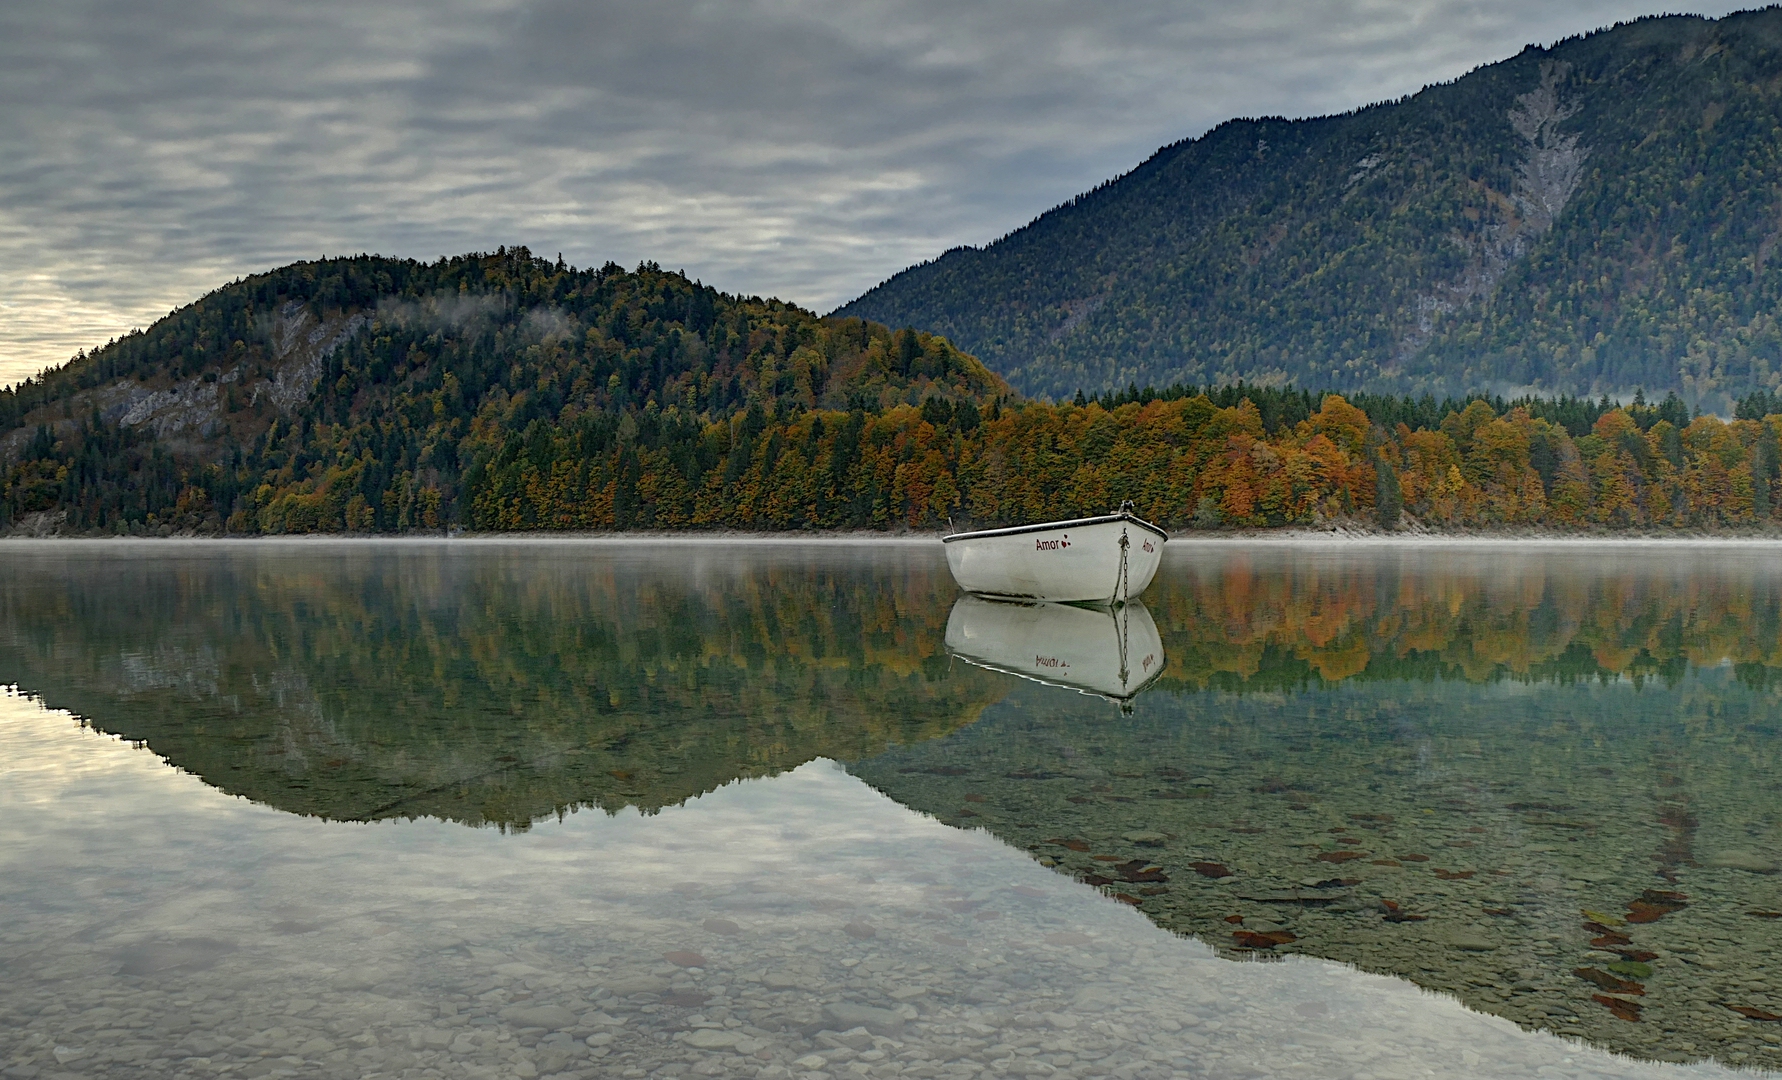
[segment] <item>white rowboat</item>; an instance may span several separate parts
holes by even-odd
[[[991,597],[1058,602],[1119,603],[1143,593],[1156,574],[1167,532],[1131,513],[1129,502],[1114,514],[1064,521],[953,534],[943,538],[951,571],[958,585],[969,592]]]
[[[1043,683],[1103,696],[1124,706],[1158,677],[1164,666],[1163,646],[1155,624],[1141,600],[1134,600],[1113,610],[1055,604],[996,601],[967,596],[959,598],[950,614],[944,641],[949,651],[970,663]]]

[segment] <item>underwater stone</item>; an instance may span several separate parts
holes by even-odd
[[[554,1030],[562,1030],[577,1026],[577,1015],[566,1007],[548,1005],[531,1007],[515,1006],[501,1010],[501,1017],[518,1028],[536,1027]]]
[[[1465,951],[1481,952],[1494,950],[1498,945],[1479,929],[1470,927],[1456,927],[1443,930],[1437,935],[1437,939],[1451,947]]]
[[[840,1030],[850,1030],[856,1027],[865,1027],[868,1031],[888,1037],[895,1037],[902,1032],[904,1017],[899,1013],[876,1007],[846,1003],[828,1003],[823,1006],[823,1016]]]
[[[1700,865],[1704,867],[1734,869],[1754,873],[1768,874],[1777,872],[1779,868],[1776,862],[1756,852],[1745,849],[1728,849],[1710,854],[1700,859]]]

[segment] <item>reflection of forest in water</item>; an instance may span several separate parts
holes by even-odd
[[[957,595],[937,544],[346,544],[117,547],[80,544],[14,547],[0,568],[0,678],[152,749],[218,787],[296,812],[343,818],[431,815],[472,823],[522,824],[579,804],[656,808],[741,776],[769,774],[821,755],[852,761],[958,729],[1014,685],[1005,677],[953,661],[941,643]],[[1777,669],[1782,580],[1756,548],[1534,552],[1452,548],[1248,549],[1178,543],[1145,601],[1160,634],[1166,669],[1154,689],[1274,692],[1350,681],[1567,680],[1617,675],[1675,683],[1690,666],[1731,662],[1743,683],[1766,686]]]
[[[1169,659],[1164,686],[1256,690],[1358,679],[1565,680],[1613,675],[1676,681],[1689,667],[1731,663],[1742,680],[1765,686],[1782,666],[1782,561],[1769,547],[1591,545],[1469,547],[1191,548],[1178,542],[1158,587],[1144,597],[1161,631]]]
[[[993,676],[949,661],[940,643],[954,591],[943,561],[911,546],[797,548],[742,545],[345,545],[116,548],[72,545],[11,551],[0,570],[0,679],[152,750],[217,787],[294,812],[342,819],[423,816],[518,827],[576,805],[662,807],[739,777],[771,774],[820,756],[851,760],[953,730],[1002,693]]]

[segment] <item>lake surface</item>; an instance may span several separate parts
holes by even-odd
[[[1706,1076],[1782,1066],[1782,552],[1760,546],[1253,546],[1176,542],[1142,604],[1120,614],[961,600],[937,543],[567,543],[7,544],[0,552],[0,766],[0,1076],[658,1077],[1119,1077]]]

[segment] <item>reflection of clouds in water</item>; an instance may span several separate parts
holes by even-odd
[[[983,832],[962,832],[905,809],[824,760],[768,780],[744,780],[654,815],[579,813],[513,837],[431,821],[356,825],[310,822],[214,792],[126,745],[81,732],[67,718],[11,693],[0,701],[0,901],[11,914],[0,1007],[31,1019],[0,1034],[0,1049],[24,1056],[76,1035],[45,1003],[68,1002],[72,1019],[101,999],[163,1010],[174,995],[228,997],[241,1011],[214,1034],[238,1039],[278,1023],[319,1073],[435,1064],[448,1076],[473,1076],[476,1055],[516,1054],[605,1076],[652,1054],[722,1071],[790,1066],[818,1050],[863,1064],[968,1061],[1002,1075],[1031,1065],[1030,1075],[1407,1076],[1478,1070],[1493,1075],[1649,1076],[1721,1074],[1717,1067],[1641,1064],[1527,1032],[1401,982],[1298,956],[1277,964],[1218,961],[1199,942],[1162,933],[1135,911],[1048,871]],[[451,1024],[476,1011],[517,1030],[557,1007],[566,1029],[532,1045],[456,1042]],[[860,1018],[895,1033],[896,1045],[828,1047],[805,1034]],[[155,1054],[229,1053],[213,1037],[171,1035],[151,1047]],[[613,986],[666,998],[651,1011],[610,991]],[[686,971],[662,962],[672,949],[705,962]],[[109,1071],[130,1076],[127,1038]],[[63,1046],[86,1054],[90,1033]]]

